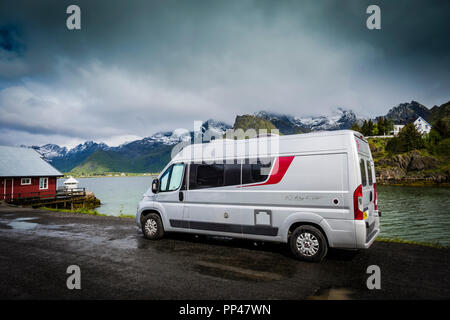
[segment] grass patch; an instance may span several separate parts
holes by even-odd
[[[409,240],[405,240],[397,238],[390,238],[378,237],[375,241],[382,242],[400,243],[403,244],[411,244],[418,245],[435,248],[444,249],[448,249],[450,246],[443,245],[438,242],[439,241],[433,242],[422,242]]]
[[[124,218],[135,219],[135,215],[125,214],[121,214],[118,216],[114,216],[100,213],[97,211],[84,208],[76,209],[72,210],[68,209],[58,209],[46,207],[44,207],[40,208],[49,211],[58,212],[75,213],[79,213],[92,215],[97,216],[102,216],[115,217]]]
[[[92,210],[84,208],[76,209],[72,210],[66,209],[58,209],[46,207],[44,207],[40,208],[49,211],[58,212],[75,213],[79,213],[92,215],[97,216],[108,216],[107,214],[103,214],[96,211],[97,210]]]
[[[123,214],[121,214],[117,217],[122,218],[127,218],[134,219],[137,218],[133,215]]]

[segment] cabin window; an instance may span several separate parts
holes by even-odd
[[[263,161],[257,160],[256,163],[242,164],[242,184],[256,183],[265,181],[270,173],[270,169],[273,164],[268,160]],[[245,162],[249,162],[248,160]]]
[[[21,185],[31,185],[31,178],[21,178]]]
[[[189,188],[192,189],[211,188],[216,187],[220,187],[224,186],[224,164],[190,164],[190,171]]]
[[[363,186],[367,186],[367,177],[365,167],[365,161],[362,159],[360,159],[360,164],[361,178],[362,184]]]
[[[48,189],[48,178],[40,178],[39,190],[40,189]]]
[[[367,161],[368,177],[369,185],[372,186],[373,184],[372,168],[371,162]]]
[[[177,190],[180,186],[182,181],[184,169],[184,164],[182,163],[178,163],[180,164],[175,164],[168,168],[163,174],[160,179],[160,190],[161,192]]]
[[[239,185],[241,184],[241,165],[236,163],[232,164],[225,164],[224,182],[224,186],[228,186]]]

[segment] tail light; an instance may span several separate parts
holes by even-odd
[[[354,205],[354,219],[357,220],[362,220],[364,219],[363,212],[363,200],[362,185],[359,185],[355,190],[353,195]]]
[[[378,210],[377,195],[376,183],[373,184],[374,192],[374,210]]]

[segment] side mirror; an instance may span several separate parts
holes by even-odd
[[[159,192],[159,181],[158,179],[154,179],[152,183],[152,192],[156,194],[157,193]]]

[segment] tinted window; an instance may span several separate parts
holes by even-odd
[[[224,186],[240,185],[241,169],[241,165],[236,163],[237,164],[225,164],[225,171]]]
[[[369,185],[372,186],[373,184],[372,168],[371,162],[367,161],[368,177]]]
[[[365,161],[362,159],[360,159],[360,166],[361,176],[362,184],[363,186],[367,186],[367,179],[365,167]]]
[[[220,187],[224,185],[224,164],[190,164],[190,189],[210,188],[215,187]]]
[[[247,184],[251,183],[262,182],[266,180],[270,172],[271,164],[271,162],[267,163],[265,162],[267,161],[262,162],[258,159],[257,163],[247,164],[247,163],[242,165],[242,184]]]

